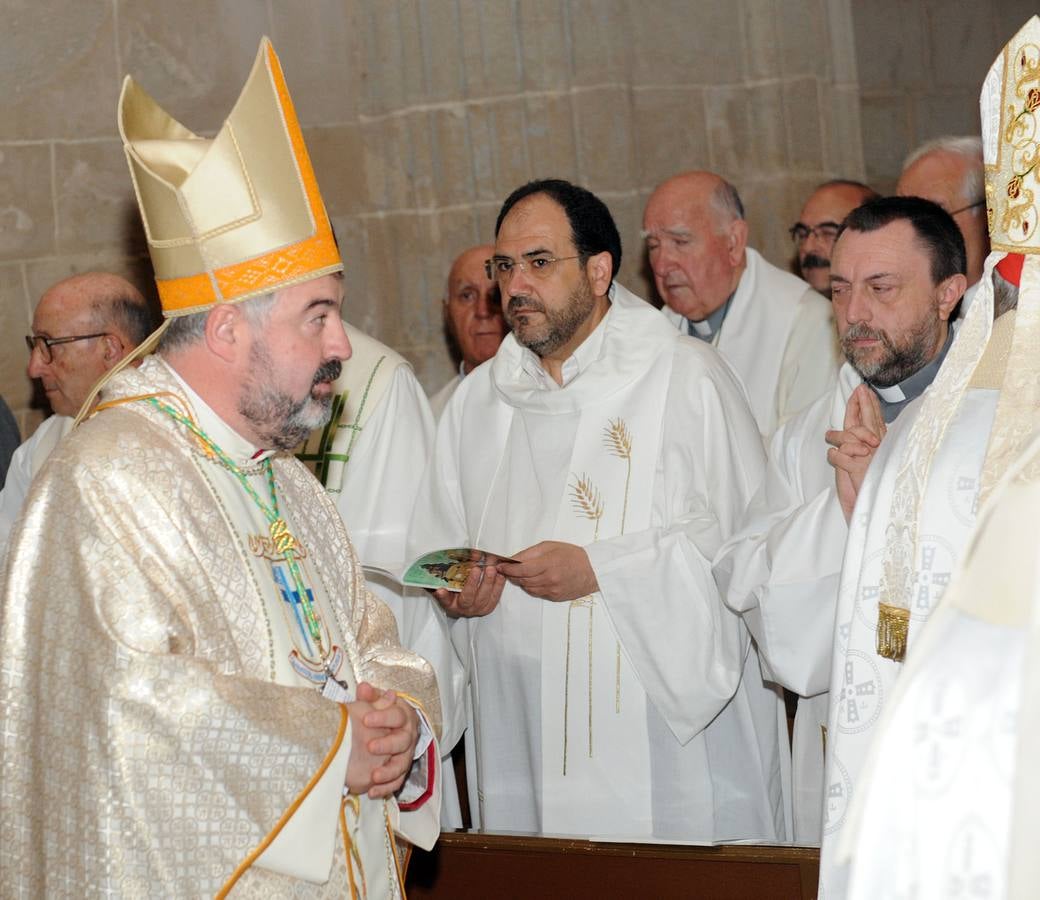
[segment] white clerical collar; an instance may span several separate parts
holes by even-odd
[[[238,433],[220,417],[162,357],[156,355],[156,359],[164,365],[179,385],[183,394],[195,417],[196,423],[202,430],[236,465],[245,466],[273,455],[276,451],[259,448]]]
[[[544,390],[558,390],[564,388],[591,365],[600,356],[606,332],[607,322],[614,307],[612,303],[603,319],[599,322],[594,330],[578,347],[562,366],[562,383],[558,385],[544,368],[540,359],[536,354],[527,348],[523,348],[520,357],[520,364],[524,372],[535,381],[538,387]]]
[[[898,384],[888,387],[884,387],[874,386],[874,390],[880,398],[889,403],[897,403],[906,400],[906,395]]]

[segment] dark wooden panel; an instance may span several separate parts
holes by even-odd
[[[460,832],[443,834],[433,853],[414,852],[408,874],[409,900],[445,900],[449,898],[518,898],[566,895],[569,900],[601,900],[606,897],[699,898],[706,900],[810,900],[815,897],[818,869],[819,850],[808,848],[733,845],[710,847],[693,847],[662,844],[617,844],[521,835],[481,834]]]

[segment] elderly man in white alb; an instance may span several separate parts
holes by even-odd
[[[434,417],[439,419],[448,401],[464,378],[477,367],[493,357],[506,333],[507,327],[503,318],[499,292],[496,283],[487,275],[485,263],[494,248],[490,245],[482,245],[465,250],[454,261],[449,274],[442,306],[445,335],[454,360],[458,366],[458,373],[431,397],[430,402]]]
[[[1040,854],[1036,853],[1038,777],[1036,761],[1040,746],[1037,711],[1040,700],[1040,573],[1036,522],[1040,521],[1040,307],[1040,270],[1036,172],[1022,173],[1021,159],[1037,155],[1039,91],[1034,76],[1040,60],[1040,20],[1033,16],[1009,42],[985,78],[980,100],[992,245],[983,281],[961,329],[972,336],[970,355],[946,363],[974,385],[982,378],[1000,394],[979,486],[977,523],[943,598],[909,651],[905,668],[885,705],[837,855],[851,865],[849,897],[861,899],[961,897],[969,885],[976,896],[1017,898],[1034,897],[1040,872]],[[1013,309],[996,319],[987,349],[980,354],[990,310]],[[994,359],[989,347],[1010,337],[1013,344]],[[1000,322],[1013,319],[1013,335],[1000,335]],[[911,618],[911,637],[920,624]]]
[[[929,141],[912,151],[905,160],[895,193],[902,196],[918,196],[936,203],[953,217],[963,235],[967,253],[966,275],[968,284],[960,313],[962,317],[979,286],[983,272],[983,265],[990,248],[986,214],[982,145],[979,136],[946,136]]]
[[[14,453],[7,479],[0,494],[0,559],[34,477],[58,443],[71,429],[73,421],[97,380],[136,348],[159,325],[159,314],[134,285],[117,275],[103,272],[88,272],[65,279],[50,287],[42,296],[34,312],[31,335],[26,338],[30,348],[27,375],[40,380],[53,412]]]
[[[766,262],[755,250],[747,247],[748,229],[741,200],[734,186],[711,172],[687,172],[662,183],[649,198],[643,218],[643,229],[657,291],[666,303],[665,314],[680,330],[713,344],[743,380],[760,433],[767,439],[779,425],[815,400],[833,384],[840,361],[829,303],[806,283]]]
[[[594,194],[564,181],[544,179],[516,189],[499,211],[491,269],[501,288],[506,316],[513,329],[492,361],[465,378],[447,406],[417,502],[410,541],[415,553],[446,547],[479,547],[517,560],[473,571],[459,594],[435,594],[455,621],[452,636],[468,668],[472,718],[466,742],[471,808],[480,827],[577,835],[605,834],[700,840],[784,837],[776,695],[765,687],[743,623],[721,603],[709,562],[760,482],[763,460],[761,441],[737,379],[712,348],[677,332],[649,305],[614,281],[621,259],[620,239],[608,209]]]
[[[799,696],[793,732],[793,794],[794,836],[799,842],[818,843],[821,835],[824,746],[829,702],[828,690],[838,584],[848,531],[845,519],[854,499],[848,491],[839,493],[828,458],[826,437],[868,417],[880,432],[932,383],[954,339],[948,320],[963,288],[964,244],[955,222],[940,207],[919,198],[882,198],[851,211],[831,257],[837,324],[846,363],[841,369],[836,387],[782,426],[770,441],[767,477],[744,518],[742,530],[723,547],[715,561],[716,576],[730,606],[743,613],[771,678]],[[881,289],[864,290],[880,271],[904,286],[895,301]]]
[[[442,707],[443,790],[442,828],[461,828],[462,820],[455,778],[449,755],[465,727],[462,668],[452,648],[442,616],[436,614],[429,596],[419,589],[407,589],[377,569],[398,571],[406,560],[406,534],[421,476],[433,447],[434,425],[429,404],[409,362],[394,350],[349,324],[344,325],[352,351],[333,387],[331,421],[311,433],[296,455],[314,472],[339,509],[366,574],[367,586],[394,612],[401,643],[431,663],[437,675]]]
[[[160,348],[137,368],[114,369],[91,416],[67,437],[38,476],[12,541],[2,582],[0,705],[3,776],[0,786],[5,892],[38,897],[88,892],[114,896],[388,897],[404,896],[398,836],[430,847],[439,832],[438,693],[430,664],[399,647],[391,612],[369,593],[339,513],[311,474],[288,452],[329,415],[332,383],[351,350],[341,323],[342,265],[278,59],[265,38],[242,94],[227,121],[212,141],[190,133],[129,78],[120,97],[119,124],[146,230],[166,322],[140,349]]]
[[[831,673],[831,702],[827,738],[824,836],[821,857],[821,896],[844,897],[848,868],[837,852],[849,820],[849,804],[865,786],[864,766],[869,748],[902,672],[904,660],[913,658],[916,642],[931,631],[930,615],[945,602],[943,594],[965,550],[980,505],[1035,427],[1040,394],[1034,355],[1040,340],[1038,311],[1023,304],[1036,293],[1024,289],[1018,309],[991,300],[995,294],[985,283],[994,277],[996,254],[989,254],[983,273],[983,287],[969,306],[947,358],[928,391],[902,414],[881,443],[858,492],[842,571]],[[1035,234],[1034,182],[1019,173],[1018,161],[1037,152],[1027,135],[1035,115],[1024,104],[1040,100],[1040,90],[1029,100],[1029,75],[1037,57],[1029,40],[1024,40],[991,70],[981,96],[993,241],[1009,249],[1029,245]],[[860,454],[870,455],[873,441],[852,429],[830,453],[832,464],[854,481]],[[926,741],[908,764],[931,766],[940,759]]]

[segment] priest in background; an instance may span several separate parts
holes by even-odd
[[[799,278],[768,263],[757,251],[747,246],[748,230],[743,204],[734,186],[714,173],[701,171],[679,174],[659,185],[648,200],[643,219],[643,233],[657,291],[667,305],[662,311],[672,326],[715,347],[742,379],[761,435],[767,440],[779,425],[814,401],[834,383],[839,362],[830,304]]]
[[[515,559],[472,572],[460,593],[438,592],[468,671],[472,719],[466,738],[471,810],[479,827],[559,834],[695,840],[784,839],[776,694],[765,687],[745,626],[720,600],[709,563],[762,479],[763,454],[758,431],[733,372],[709,345],[678,332],[654,308],[615,282],[622,255],[617,229],[605,204],[589,192],[563,180],[529,182],[509,196],[499,213],[490,271],[500,288],[511,329],[493,360],[463,380],[440,420],[434,453],[418,496],[410,539],[412,555],[444,547],[480,547]]]
[[[507,330],[503,316],[499,291],[495,281],[488,277],[485,264],[493,249],[492,245],[481,245],[465,251],[454,260],[447,280],[446,294],[442,302],[444,329],[453,360],[458,366],[458,373],[429,399],[434,418],[439,419],[448,401],[466,375],[494,356]]]

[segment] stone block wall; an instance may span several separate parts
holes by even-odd
[[[983,78],[998,52],[1037,9],[1034,0],[988,0],[984,2],[951,2],[947,0],[875,0],[852,3],[854,40],[861,96],[860,113],[867,181],[883,192],[893,190],[905,156],[922,142],[947,134],[979,134],[978,98]]]
[[[617,217],[625,248],[622,281],[648,294],[639,229],[644,200],[660,180],[687,168],[711,168],[734,180],[747,205],[753,244],[780,265],[791,257],[786,231],[811,187],[827,177],[885,176],[897,151],[885,148],[881,126],[898,132],[920,105],[937,121],[959,120],[958,98],[971,84],[941,89],[942,102],[927,100],[935,77],[957,79],[968,66],[898,60],[912,81],[903,94],[876,53],[878,24],[890,27],[897,6],[911,7],[920,31],[942,28],[964,42],[980,21],[974,5],[884,0],[880,4],[830,0],[372,0],[49,0],[8,7],[0,40],[0,392],[29,428],[33,421],[23,342],[35,301],[49,284],[73,272],[104,267],[146,281],[147,262],[114,119],[120,79],[130,71],[169,111],[198,133],[213,134],[236,98],[262,34],[269,34],[278,48],[346,261],[347,318],[408,355],[426,387],[434,389],[451,375],[441,333],[439,300],[450,260],[464,247],[491,239],[496,210],[509,191],[529,178],[554,175],[576,180],[602,195]],[[905,112],[893,117],[872,112],[899,96]],[[915,117],[901,141],[910,142],[924,118]],[[868,69],[870,90],[863,93],[857,67]],[[1005,30],[987,13],[992,39]],[[981,74],[986,53],[971,57]]]

